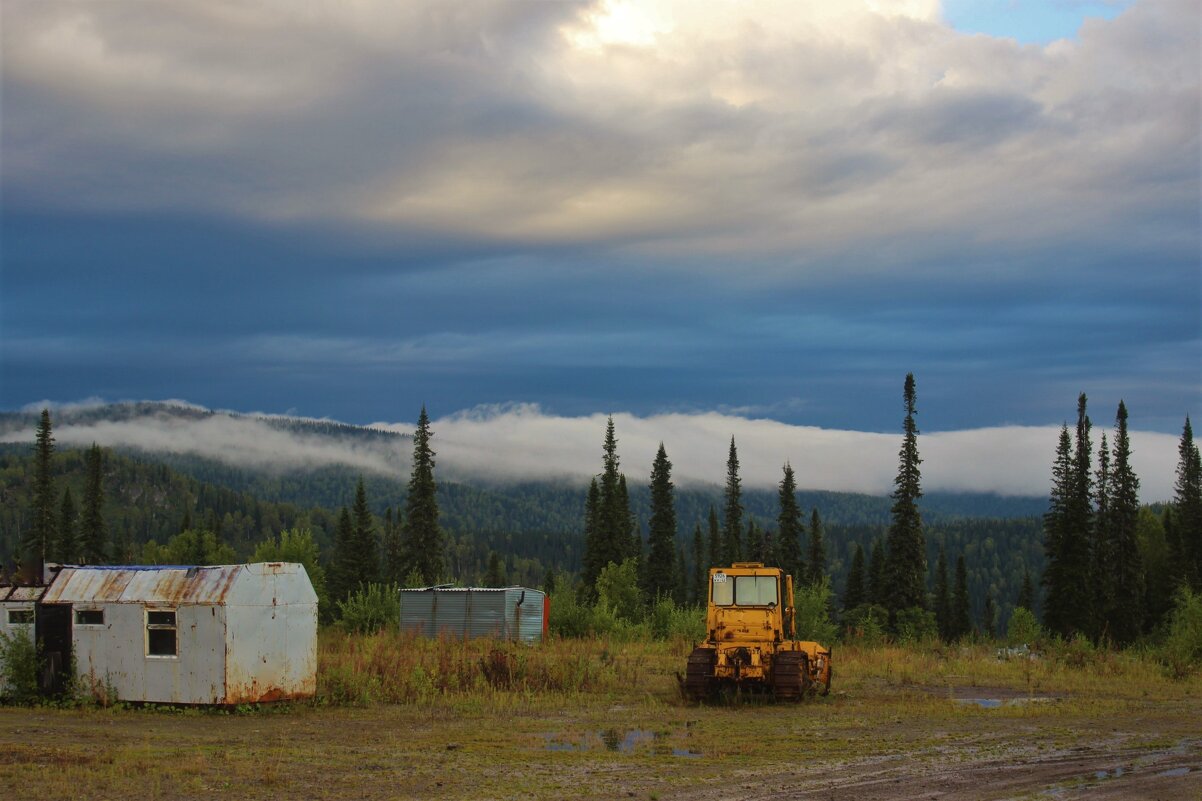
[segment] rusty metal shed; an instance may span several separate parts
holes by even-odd
[[[60,665],[69,665],[73,655],[78,677],[94,687],[112,691],[122,701],[211,704],[234,704],[309,697],[316,691],[317,597],[302,565],[291,563],[261,563],[195,567],[183,566],[64,567],[47,588],[38,606],[37,633],[48,652],[59,650]]]
[[[400,626],[402,630],[428,636],[487,637],[533,642],[539,641],[546,635],[549,606],[544,593],[535,589],[516,586],[507,588],[433,587],[400,590]]]

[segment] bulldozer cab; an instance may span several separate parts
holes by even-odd
[[[758,639],[778,642],[795,637],[792,577],[787,575],[779,568],[765,566],[757,562],[736,562],[731,567],[711,568],[710,573],[707,627],[710,641]]]

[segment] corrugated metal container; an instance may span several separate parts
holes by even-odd
[[[42,597],[39,627],[67,628],[79,677],[96,687],[115,692],[119,700],[176,703],[233,704],[310,697],[316,692],[317,599],[303,566],[291,562],[206,567],[64,567]]]
[[[545,594],[539,590],[521,587],[497,588],[455,588],[434,587],[421,589],[405,589],[400,591],[400,626],[402,630],[428,636],[491,637],[529,642],[538,642],[545,636],[548,606]]]
[[[35,640],[35,627],[36,603],[44,591],[45,587],[22,587],[0,586],[0,633],[10,636],[26,636],[31,642]],[[8,686],[0,676],[0,696],[7,694]]]

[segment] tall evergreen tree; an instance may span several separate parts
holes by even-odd
[[[967,573],[964,555],[960,554],[957,559],[955,584],[952,598],[951,635],[953,640],[957,640],[969,634],[972,630],[971,609],[967,581]]]
[[[624,559],[633,557],[641,562],[642,556],[642,543],[634,514],[631,509],[627,484],[625,474],[619,475],[618,491],[617,516],[618,526],[615,531],[615,544]]]
[[[487,570],[484,580],[484,587],[497,588],[504,587],[506,583],[504,571],[501,561],[496,551],[490,551]]]
[[[695,526],[693,537],[693,577],[691,599],[694,604],[702,604],[706,602],[707,569],[703,535],[699,521]]]
[[[817,507],[813,507],[811,516],[809,547],[809,553],[807,563],[809,582],[812,586],[820,584],[826,576],[826,551],[822,524]]]
[[[56,536],[56,496],[52,471],[55,440],[52,435],[51,419],[48,409],[43,409],[36,433],[34,449],[34,471],[31,524],[23,541],[24,563],[40,581],[43,567],[54,547]]]
[[[59,534],[53,554],[56,561],[67,563],[75,563],[79,561],[80,544],[78,538],[78,516],[70,488],[68,486],[64,492],[59,516],[58,533]]]
[[[1093,614],[1091,621],[1090,637],[1098,640],[1108,628],[1107,613],[1110,608],[1115,591],[1113,570],[1114,566],[1112,520],[1109,508],[1111,471],[1107,435],[1103,432],[1100,443],[1098,467],[1094,475],[1093,494],[1094,513],[1090,549],[1090,572],[1089,583],[1093,590],[1092,604]]]
[[[592,602],[596,600],[596,580],[604,566],[601,562],[602,554],[601,530],[602,530],[600,495],[597,479],[593,477],[586,497],[585,512],[585,543],[582,564],[581,600]]]
[[[674,494],[674,485],[671,479],[672,466],[661,441],[652,468],[650,482],[650,495],[651,509],[649,527],[647,577],[646,591],[648,598],[652,600],[673,594],[677,569],[675,562],[676,552],[675,544],[677,523]]]
[[[1194,437],[1190,419],[1187,415],[1178,448],[1179,460],[1176,475],[1172,525],[1173,529],[1172,538],[1180,555],[1182,578],[1197,592],[1202,592],[1202,457]]]
[[[408,565],[421,575],[424,582],[432,585],[441,578],[445,563],[445,539],[439,523],[439,512],[434,474],[435,461],[431,443],[433,435],[426,409],[423,404],[414,436],[414,448],[413,465],[406,502],[404,538]]]
[[[1107,617],[1111,636],[1120,644],[1130,643],[1140,635],[1145,615],[1143,604],[1145,594],[1144,573],[1138,535],[1139,513],[1139,481],[1130,463],[1131,451],[1127,426],[1128,413],[1124,403],[1120,401],[1116,417],[1113,472],[1109,484],[1109,498],[1107,507],[1109,542],[1107,550],[1111,557]]]
[[[803,561],[801,539],[804,531],[800,508],[796,498],[796,485],[794,471],[787,461],[783,468],[783,476],[778,488],[779,511],[777,518],[778,529],[777,544],[780,560],[780,566],[799,583],[804,582],[806,577],[805,565]]]
[[[761,550],[763,554],[763,560],[765,564],[773,566],[779,566],[780,562],[779,553],[776,542],[775,534],[771,528],[760,528],[761,546]]]
[[[1024,575],[1016,601],[1015,605],[1026,609],[1034,613],[1035,593],[1032,578],[1029,569],[1024,568]]]
[[[725,558],[726,550],[722,538],[716,509],[711,504],[707,520],[709,549],[709,567],[717,567],[727,565]],[[708,598],[708,587],[706,594]]]
[[[868,594],[870,602],[877,605],[885,606],[888,598],[888,588],[884,547],[880,539],[875,539],[871,548],[868,566]]]
[[[358,481],[353,509],[353,546],[358,558],[354,584],[379,582],[380,578],[380,550],[376,533],[376,525],[368,504],[364,482],[361,476]]]
[[[913,373],[906,375],[903,394],[905,411],[903,444],[899,453],[899,467],[892,496],[891,521],[887,539],[886,568],[889,584],[887,608],[893,613],[912,607],[924,608],[926,604],[926,564],[924,534],[917,502],[922,496],[919,452],[917,440],[918,430],[915,420],[916,408],[916,391]]]
[[[1075,444],[1070,442],[1067,427],[1062,427],[1053,470],[1053,483],[1049,511],[1045,517],[1045,547],[1047,563],[1043,579],[1047,589],[1044,607],[1045,624],[1053,632],[1067,638],[1077,633],[1089,634],[1094,628],[1094,594],[1091,582],[1092,574],[1091,533],[1093,526],[1090,423],[1087,413],[1087,398],[1083,392],[1079,397]]]
[[[355,540],[354,527],[349,510],[344,506],[340,511],[335,531],[332,556],[327,576],[327,584],[330,600],[334,602],[344,601],[355,588],[358,568],[358,560],[355,551]]]
[[[953,627],[952,622],[950,590],[945,549],[941,542],[939,549],[935,570],[934,611],[940,636],[945,641],[951,641]]]
[[[672,596],[673,601],[679,606],[687,605],[690,593],[691,577],[688,570],[684,546],[678,544],[674,566],[674,578]]]
[[[85,482],[80,531],[82,563],[92,565],[105,563],[108,553],[108,531],[103,511],[104,505],[104,454],[98,445],[93,443],[85,458]]]
[[[984,604],[982,626],[982,634],[986,639],[991,641],[996,638],[996,608],[991,594],[987,593]]]
[[[867,597],[865,587],[865,561],[863,547],[857,542],[850,566],[843,598],[843,608],[845,612],[849,611],[867,602]]]
[[[725,563],[732,564],[742,559],[742,521],[743,507],[741,501],[741,480],[739,476],[739,464],[734,436],[732,436],[727,464],[727,472],[725,490],[724,524],[722,534]]]
[[[745,541],[744,554],[749,561],[765,562],[764,541],[762,533],[754,518],[749,518]]]
[[[406,577],[406,566],[403,543],[401,533],[403,526],[399,513],[394,519],[393,508],[389,507],[386,512],[383,535],[381,545],[381,559],[382,579],[386,583],[402,585]]]

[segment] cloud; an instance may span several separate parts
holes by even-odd
[[[886,495],[893,489],[901,434],[827,429],[714,412],[648,415],[613,414],[622,469],[632,482],[645,482],[659,444],[664,443],[673,465],[673,478],[678,485],[722,485],[731,437],[735,437],[744,486],[766,489],[778,485],[784,463],[792,464],[800,488]],[[281,428],[278,421],[333,422],[308,418],[211,413],[190,403],[170,402],[128,419],[57,424],[53,433],[60,446],[83,447],[93,444],[199,456],[240,467],[277,472],[339,466],[403,478],[408,476],[412,447],[410,439],[348,438]],[[600,471],[606,413],[571,417],[549,414],[533,403],[481,406],[432,421],[439,476],[444,480],[502,482],[571,480],[582,484]],[[1059,428],[1045,426],[1007,426],[920,434],[925,490],[1045,496]],[[1172,496],[1178,439],[1168,434],[1132,431],[1133,465],[1142,482],[1141,498],[1148,503]],[[406,435],[413,433],[412,423],[378,422],[367,428]],[[31,431],[13,429],[0,435],[2,442],[30,442]],[[60,404],[58,410],[81,411],[85,404]]]
[[[1112,21],[1090,20],[1076,40],[1037,46],[955,31],[942,20],[937,2],[792,3],[579,2],[514,4],[362,2],[220,4],[191,0],[156,6],[15,0],[6,7],[3,45],[6,110],[4,175],[10,198],[88,208],[200,210],[269,220],[336,221],[396,232],[422,231],[516,247],[592,243],[660,255],[740,254],[773,280],[796,280],[810,257],[889,242],[910,252],[1007,243],[1018,229],[1031,242],[1078,243],[1086,236],[1126,242],[1162,209],[1197,208],[1198,31],[1194,4],[1183,0],[1137,4]]]

